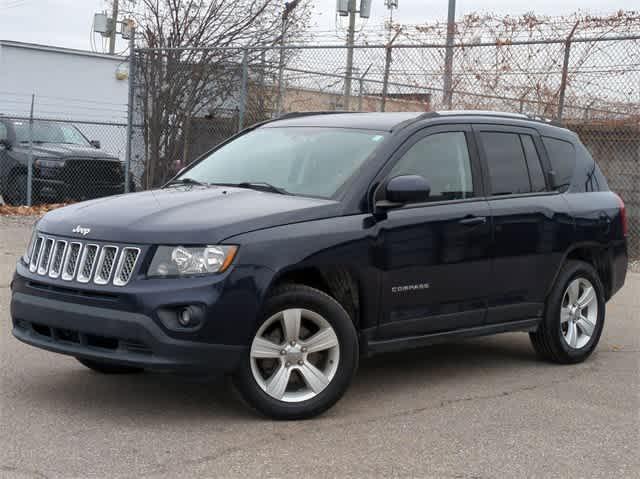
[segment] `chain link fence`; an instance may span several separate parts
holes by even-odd
[[[611,189],[621,195],[627,206],[630,229],[630,252],[634,258],[640,255],[640,34],[611,37],[601,33],[595,38],[578,35],[555,39],[518,40],[486,43],[472,42],[447,48],[444,44],[399,44],[392,37],[387,45],[366,45],[349,48],[337,45],[315,45],[250,48],[135,49],[132,60],[130,123],[92,122],[64,121],[48,122],[38,118],[0,118],[0,122],[22,122],[27,132],[33,130],[33,148],[28,141],[11,148],[0,146],[0,155],[28,157],[21,164],[32,164],[32,201],[74,201],[105,194],[158,187],[203,153],[251,124],[297,111],[427,111],[447,109],[475,109],[526,113],[558,121],[578,134],[607,176]],[[38,136],[45,130],[58,133],[62,126],[81,132],[82,142],[100,140],[100,149],[83,144],[82,155],[73,156],[61,166],[53,167]],[[2,174],[5,201],[7,184],[22,182],[24,193],[9,193],[9,198],[28,199],[28,167],[27,177]],[[68,185],[57,189],[66,192],[49,197],[49,187],[42,186],[49,180]],[[445,68],[447,53],[452,57],[452,69]],[[113,176],[106,189],[107,164]],[[128,138],[131,154],[126,157]]]
[[[443,109],[475,109],[525,113],[558,121],[578,134],[600,165],[612,188],[625,200],[629,217],[631,252],[634,257],[640,257],[640,194],[638,190],[640,163],[640,35],[617,37],[573,37],[551,40],[528,40],[460,45],[452,47],[452,67],[447,79],[445,63],[448,48],[441,44],[407,45],[394,44],[357,46],[352,49],[337,45],[242,49],[225,48],[207,49],[138,50],[136,56],[136,118],[145,133],[142,188],[153,187],[162,183],[201,154],[246,126],[290,112],[307,111],[427,111]],[[443,85],[452,85],[448,92]]]
[[[142,163],[140,159],[143,149],[143,142],[140,128],[132,129],[132,167],[126,183],[126,161],[127,123],[87,121],[77,121],[47,118],[0,115],[0,192],[5,203],[12,205],[31,205],[46,203],[68,203],[139,190]]]

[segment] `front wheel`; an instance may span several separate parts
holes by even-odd
[[[568,261],[560,271],[553,290],[547,301],[545,316],[537,331],[529,334],[535,350],[542,358],[561,364],[577,363],[585,360],[596,348],[604,326],[605,310],[604,289],[596,271],[590,264],[580,261]]]
[[[358,366],[358,342],[355,328],[348,314],[338,302],[321,291],[303,285],[287,285],[277,289],[267,302],[262,320],[253,338],[250,349],[234,376],[236,386],[246,401],[263,414],[278,419],[305,419],[321,414],[338,401],[347,389]]]
[[[13,206],[17,206],[26,205],[27,201],[27,174],[20,172],[10,177],[7,183],[5,192],[3,196],[6,203]]]

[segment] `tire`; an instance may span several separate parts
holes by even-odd
[[[531,342],[537,354],[543,359],[560,364],[572,364],[581,362],[588,358],[597,346],[604,326],[605,310],[604,287],[595,269],[586,262],[572,260],[567,262],[562,268],[547,301],[544,317],[537,330],[530,333]],[[590,286],[593,290],[593,296],[587,308],[574,308],[574,304],[585,304],[588,298],[586,292]],[[571,285],[573,291],[568,291]]]
[[[83,365],[88,368],[96,372],[103,374],[128,374],[139,373],[143,371],[143,369],[129,366],[120,365],[77,357],[76,359]]]
[[[15,206],[26,205],[27,201],[27,175],[21,172],[11,176],[7,182],[5,194],[3,196],[5,202],[9,205]]]
[[[319,415],[335,404],[345,393],[357,369],[359,356],[357,334],[353,322],[345,310],[335,299],[316,289],[301,285],[290,284],[277,288],[266,301],[264,311],[252,338],[251,346],[234,375],[234,382],[241,395],[249,405],[268,417],[284,420],[306,419]],[[285,331],[285,324],[299,324],[290,328],[290,332]],[[279,378],[283,381],[274,381]]]

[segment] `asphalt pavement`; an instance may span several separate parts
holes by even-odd
[[[56,478],[335,477],[490,478],[542,477],[640,478],[640,274],[630,272],[625,288],[608,304],[605,331],[597,351],[585,364],[560,366],[537,361],[526,334],[509,334],[454,342],[414,351],[385,355],[363,360],[353,386],[333,409],[317,419],[299,422],[273,422],[246,409],[226,379],[186,378],[163,374],[104,376],[91,372],[71,358],[35,349],[17,341],[10,335],[9,284],[15,261],[25,247],[33,220],[0,218],[0,478]]]

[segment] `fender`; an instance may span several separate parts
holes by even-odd
[[[608,246],[594,241],[585,241],[573,244],[567,249],[558,265],[550,283],[546,288],[545,299],[551,294],[552,289],[556,282],[562,268],[566,263],[570,255],[574,252],[583,249],[591,251],[595,251],[597,256],[601,257],[604,255],[610,256],[610,250]],[[605,262],[606,263],[600,266],[605,267],[608,273],[608,277],[601,278],[607,291],[607,300],[609,297],[609,290],[611,283],[611,267],[610,269],[611,258],[607,257]],[[589,259],[583,258],[584,261],[589,262],[599,273],[603,273],[597,264],[593,264]]]

